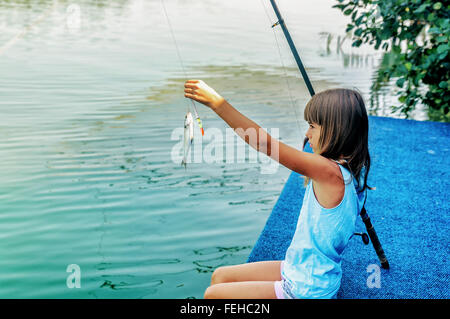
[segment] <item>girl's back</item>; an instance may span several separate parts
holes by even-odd
[[[308,182],[295,234],[286,254],[282,272],[283,278],[283,292],[287,298],[331,298],[335,296],[339,288],[342,275],[341,262],[342,253],[354,231],[356,219],[364,200],[364,192],[357,193],[355,187],[357,183],[348,170],[339,164],[345,186],[344,196],[339,204],[333,208],[324,208],[316,199],[312,185],[312,181]]]

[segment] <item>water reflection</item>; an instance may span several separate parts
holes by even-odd
[[[400,112],[400,105],[396,97],[396,86],[394,80],[389,80],[387,76],[386,71],[390,66],[398,62],[394,53],[381,51],[380,52],[372,51],[366,52],[362,48],[355,49],[351,47],[351,32],[344,35],[336,34],[329,32],[320,32],[319,37],[323,42],[321,48],[326,47],[319,51],[322,57],[335,58],[339,58],[344,69],[366,70],[372,74],[367,106],[369,115],[405,118],[405,115]],[[415,111],[408,117],[420,120],[425,120],[430,118],[424,112],[425,106],[419,105]]]
[[[73,2],[64,0],[32,1],[12,1],[0,0],[0,10],[8,10],[8,14],[2,14],[1,27],[2,31],[0,47],[0,54],[6,52],[19,41],[28,42],[23,39],[29,31],[36,35],[56,35],[67,37],[70,30],[81,29],[77,37],[70,40],[80,42],[85,42],[96,48],[103,41],[121,41],[125,37],[129,37],[129,30],[139,30],[152,33],[165,24],[164,19],[157,19],[152,23],[159,28],[149,27],[151,24],[145,14],[146,11],[161,11],[158,1],[107,1],[99,0],[91,1],[85,0],[76,2],[77,10],[70,10]],[[350,35],[323,31],[316,34],[325,48],[319,52],[319,56],[326,58],[340,58],[343,68],[362,69],[376,69],[380,55],[373,52],[360,54],[361,50],[349,50],[350,40]],[[374,75],[372,87],[370,91],[370,114],[400,116],[391,112],[391,106],[389,101],[394,92],[388,89],[390,85],[385,85],[383,90],[378,89],[379,77]],[[161,95],[147,97],[154,102],[160,102]],[[184,7],[186,3],[177,1],[177,5]],[[89,37],[84,36],[84,32],[90,32]],[[175,7],[171,6],[171,10],[176,14]],[[79,17],[80,23],[73,22]],[[167,41],[170,46],[168,34],[166,34]],[[170,92],[172,84],[167,84]],[[33,49],[30,45],[25,45],[29,49]],[[46,19],[51,20],[43,24]],[[79,27],[73,27],[74,23]],[[249,90],[248,94],[253,94]]]
[[[325,44],[325,50],[321,50],[319,51],[322,57],[336,57],[340,58],[343,68],[347,68],[358,69],[362,68],[369,69],[375,69],[378,63],[378,55],[373,52],[365,52],[362,50],[357,50],[349,48],[349,43],[351,40],[351,34],[338,35],[328,32],[320,32],[319,37]]]
[[[196,266],[195,269],[198,273],[211,273],[217,268],[223,266],[228,265],[227,259],[235,253],[243,251],[247,251],[253,247],[251,246],[233,246],[231,247],[214,247],[196,250],[193,251],[195,255],[203,256],[207,256],[209,258],[203,258],[198,260],[194,260],[193,263]],[[214,255],[211,257],[209,256]]]
[[[194,164],[185,169],[171,158],[171,149],[177,141],[170,140],[172,131],[182,127],[187,102],[181,91],[184,81],[159,1],[0,1],[0,71],[0,129],[2,137],[0,141],[0,194],[2,210],[2,240],[0,244],[0,297],[165,297],[179,298],[201,296],[210,280],[210,274],[217,266],[244,263],[290,172],[281,168],[276,175],[261,175],[258,163],[238,163],[232,165],[224,162]],[[169,10],[189,77],[200,77],[217,89],[244,113],[264,127],[280,127],[280,139],[292,145],[300,145],[307,127],[302,118],[302,109],[310,97],[295,65],[281,66],[272,31],[258,1],[168,1]],[[286,1],[282,8],[288,15],[296,13],[292,23],[292,34],[296,34],[310,76],[317,91],[340,85],[370,87],[371,80],[367,71],[376,66],[376,54],[348,50],[349,40],[343,35],[330,35],[336,27],[334,19],[324,19],[326,32],[319,38],[319,18],[329,11],[310,0],[301,2]],[[68,291],[61,276],[69,262],[82,265],[84,290]],[[201,108],[205,128],[225,129],[225,124],[206,108]],[[285,58],[292,56],[288,48],[281,49]],[[308,33],[300,27],[308,24]]]

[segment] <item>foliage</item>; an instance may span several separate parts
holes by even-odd
[[[353,34],[353,46],[358,47],[364,43],[374,45],[375,49],[382,49],[396,56],[390,59],[393,63],[385,64],[379,71],[387,80],[396,79],[396,84],[398,88],[399,100],[402,104],[400,109],[407,117],[419,101],[429,107],[429,112],[436,119],[450,121],[449,111],[450,97],[447,93],[450,87],[449,75],[450,71],[449,49],[450,25],[450,5],[447,1],[439,2],[431,0],[337,0],[339,4],[333,5],[351,18],[351,23],[347,25],[346,31]]]

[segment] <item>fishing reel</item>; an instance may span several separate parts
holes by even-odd
[[[363,243],[366,245],[370,244],[369,243],[369,236],[365,233],[354,233],[353,235],[361,236],[362,238]]]

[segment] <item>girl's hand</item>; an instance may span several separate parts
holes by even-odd
[[[200,80],[189,80],[185,82],[185,87],[184,91],[185,93],[184,97],[194,100],[207,106],[214,110],[218,108],[225,99],[219,95],[214,89],[210,87],[204,82]]]

